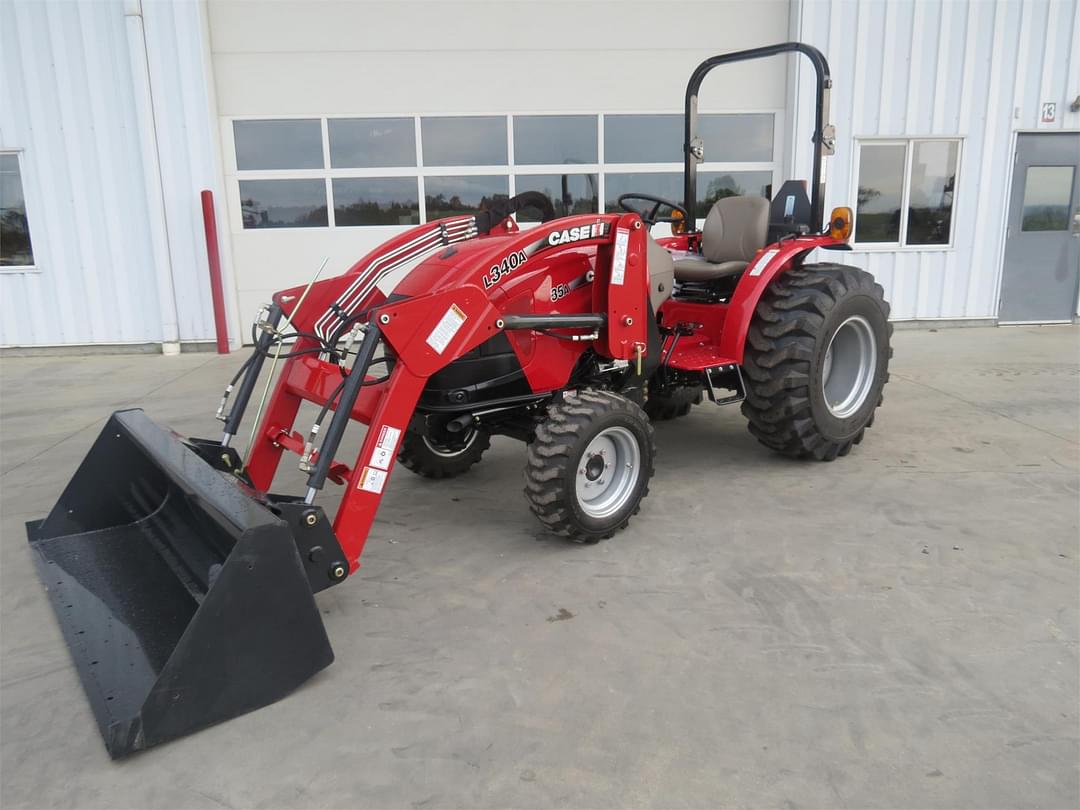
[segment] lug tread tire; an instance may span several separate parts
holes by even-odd
[[[702,400],[702,388],[698,386],[685,386],[676,388],[667,394],[649,394],[644,405],[644,411],[651,421],[665,421],[683,417],[689,414],[693,405],[700,404]]]
[[[749,430],[761,444],[785,456],[830,461],[848,454],[852,447],[862,441],[865,431],[874,421],[873,409],[866,422],[855,434],[840,441],[832,440],[823,434],[812,415],[810,390],[811,367],[826,318],[843,298],[860,295],[875,299],[886,318],[886,340],[891,341],[893,326],[887,321],[889,308],[880,285],[865,271],[845,265],[816,264],[790,270],[773,281],[759,302],[747,335],[743,368],[747,389],[741,410],[749,421]],[[874,409],[883,402],[883,394],[879,390]],[[886,368],[881,387],[889,380]],[[892,357],[891,344],[886,355]]]
[[[476,438],[470,446],[459,455],[447,457],[437,454],[425,443],[423,435],[413,430],[406,430],[396,461],[406,468],[417,474],[430,479],[446,479],[456,477],[464,473],[481,460],[483,454],[490,446],[490,436],[485,430],[478,430]]]
[[[549,531],[579,543],[593,543],[609,538],[627,526],[631,517],[639,512],[641,502],[649,493],[649,482],[654,472],[653,461],[656,452],[652,428],[646,415],[638,405],[626,398],[609,391],[585,389],[565,393],[561,401],[549,407],[546,419],[537,427],[534,441],[529,444],[525,475],[525,494],[533,513]],[[576,479],[578,459],[574,457],[580,436],[597,421],[611,414],[622,414],[639,423],[647,439],[647,447],[641,447],[643,486],[631,510],[615,524],[599,531],[584,525],[577,519],[567,491],[573,489]]]

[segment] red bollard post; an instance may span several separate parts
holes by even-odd
[[[222,277],[213,195],[211,190],[202,190],[201,197],[207,250],[218,354],[229,354],[229,346]]]

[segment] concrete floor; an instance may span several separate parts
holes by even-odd
[[[399,469],[393,479],[356,578],[318,598],[338,658],[334,665],[280,703],[119,763],[109,761],[30,559],[22,523],[45,514],[113,408],[135,404],[184,433],[215,436],[218,392],[238,359],[206,355],[3,359],[0,722],[1,805],[15,807],[823,807],[1078,807],[1078,724],[1078,354],[1080,331],[1073,327],[897,331],[892,378],[880,416],[861,448],[833,464],[796,463],[770,455],[753,441],[738,410],[701,406],[687,419],[656,426],[660,452],[651,496],[629,530],[598,546],[574,546],[542,534],[521,496],[522,446],[498,439],[484,462],[465,478],[434,485]],[[301,477],[290,464],[278,487],[299,489]]]

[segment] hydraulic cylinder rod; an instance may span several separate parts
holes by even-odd
[[[309,476],[306,502],[311,503],[319,490],[323,487],[337,450],[350,420],[353,407],[363,385],[368,370],[381,337],[381,332],[373,321],[368,323],[364,336],[351,370],[347,376],[330,424],[319,450],[317,461]]]
[[[607,320],[606,315],[599,313],[594,314],[508,315],[502,317],[502,328],[508,330],[531,329],[580,328],[605,328]]]
[[[270,330],[263,330],[258,337],[253,355],[241,381],[226,422],[221,446],[226,446],[237,433],[245,411],[260,374],[274,337]],[[280,306],[275,303],[270,306],[266,323],[275,331],[282,315]]]

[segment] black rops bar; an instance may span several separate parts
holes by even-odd
[[[808,57],[813,64],[817,78],[813,143],[815,144],[811,191],[811,223],[816,228],[822,228],[823,204],[821,189],[821,170],[822,152],[828,108],[828,91],[832,87],[828,63],[823,53],[813,46],[797,42],[788,42],[774,45],[718,55],[707,59],[696,67],[687,85],[685,101],[684,186],[684,205],[688,211],[693,211],[696,201],[697,162],[701,160],[700,144],[695,144],[697,137],[697,98],[702,81],[711,70],[719,65],[773,56],[789,52],[799,52]]]
[[[574,315],[567,314],[545,315],[505,315],[502,319],[502,328],[507,330],[530,329],[538,330],[543,329],[570,328],[605,328],[607,320],[606,315],[597,313]]]

